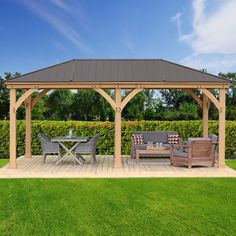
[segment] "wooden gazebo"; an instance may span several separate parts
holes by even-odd
[[[225,93],[230,84],[228,80],[213,75],[160,59],[148,59],[144,60],[134,59],[88,59],[78,60],[76,59],[66,62],[25,74],[11,80],[6,81],[7,88],[10,89],[10,168],[17,169],[16,158],[16,113],[21,104],[25,102],[26,116],[25,158],[31,158],[31,111],[34,106],[49,90],[56,89],[93,89],[103,96],[109,103],[115,112],[115,132],[114,167],[117,168],[121,167],[121,112],[129,101],[138,93],[143,89],[182,89],[192,96],[203,110],[203,137],[208,137],[208,115],[209,103],[211,102],[215,105],[219,112],[219,158],[218,167],[224,166],[225,154]],[[104,89],[114,89],[116,98],[112,99]],[[122,99],[121,89],[131,89],[131,91],[126,97]],[[17,89],[23,89],[25,92],[18,100],[16,96]],[[216,98],[211,91],[213,89],[219,90],[219,98]],[[41,90],[33,100],[30,95],[38,90]],[[202,99],[194,92],[199,89],[202,94]]]

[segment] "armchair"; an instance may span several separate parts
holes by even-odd
[[[207,138],[196,138],[192,139],[188,140],[187,145],[172,145],[171,147],[171,151],[170,164],[175,166],[182,165],[186,166],[190,169],[193,165],[204,166],[214,166],[214,156],[212,152],[212,143],[211,139]]]

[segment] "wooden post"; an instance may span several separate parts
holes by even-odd
[[[31,156],[31,105],[32,101],[31,100],[31,96],[30,96],[26,99],[25,104],[26,115],[25,128],[25,158],[30,158]]]
[[[220,104],[219,115],[219,156],[218,167],[224,167],[225,163],[225,110],[226,112],[225,103],[225,89],[219,89],[219,100]]]
[[[14,169],[16,169],[17,165],[16,164],[16,111],[15,107],[16,101],[16,89],[11,88],[10,91],[10,143],[9,147],[10,159],[10,163],[9,168]]]
[[[209,101],[208,97],[204,94],[203,95],[203,137],[206,138],[208,137],[208,109]]]
[[[115,154],[114,166],[115,168],[119,168],[122,166],[121,159],[121,110],[122,112],[121,105],[121,89],[117,88],[115,90],[115,100],[116,104],[115,113],[115,145],[114,156]]]

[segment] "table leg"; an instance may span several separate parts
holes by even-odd
[[[61,146],[66,152],[56,163],[57,166],[60,162],[61,162],[66,158],[67,158],[68,155],[71,155],[77,163],[81,165],[84,164],[76,157],[77,156],[73,154],[72,151],[76,148],[79,143],[77,143],[74,145],[69,149],[61,142],[58,142]]]

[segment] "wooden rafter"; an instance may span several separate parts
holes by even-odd
[[[203,114],[203,137],[206,138],[208,137],[208,127],[209,111],[209,105],[208,107],[209,102],[209,98],[204,94],[203,95],[203,99],[202,103],[203,107],[202,112],[203,110],[202,116]]]
[[[102,89],[98,88],[99,89],[94,88],[94,90],[104,97],[106,99],[113,109],[117,108],[116,107],[116,104],[112,98]]]
[[[126,96],[122,101],[121,104],[121,109],[122,111],[127,104],[135,95],[141,91],[143,90],[141,89],[135,88],[137,89],[134,89],[127,95]]]
[[[206,95],[214,104],[217,108],[219,111],[221,107],[220,104],[220,103],[214,95],[207,89],[199,89],[202,93]]]
[[[38,101],[49,91],[51,90],[49,89],[44,89],[44,90],[37,94],[37,96],[32,100],[31,104],[31,108],[33,108]]]
[[[32,93],[36,91],[36,89],[29,89],[26,91],[25,92],[17,101],[14,106],[15,111],[17,111],[17,110],[20,106]]]
[[[200,97],[195,94],[192,90],[193,89],[186,88],[188,89],[182,89],[185,91],[197,102],[200,108],[203,108],[203,103]]]

